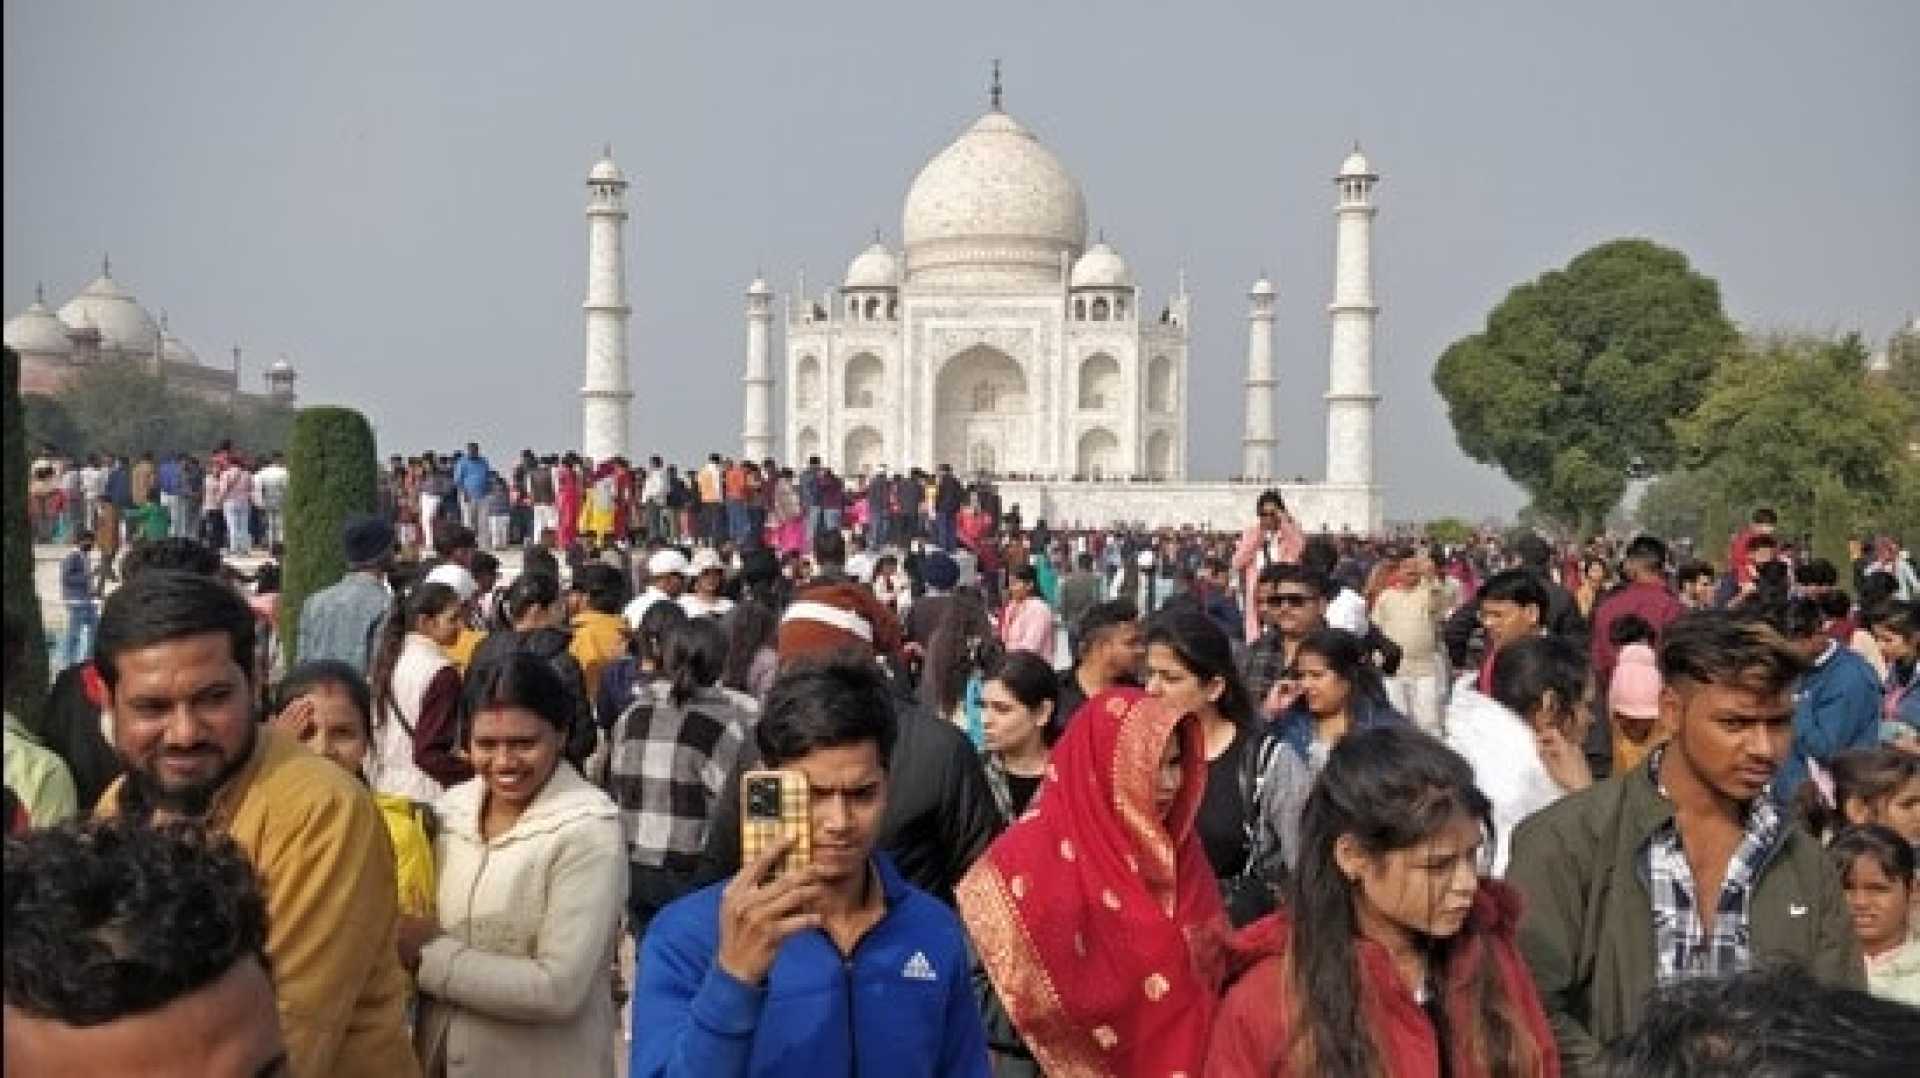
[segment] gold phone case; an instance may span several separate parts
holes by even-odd
[[[794,844],[776,863],[768,876],[769,880],[806,868],[811,862],[811,829],[809,788],[805,775],[795,770],[751,770],[743,774],[740,787],[742,864],[749,863],[789,834],[794,837]],[[756,804],[756,782],[764,784],[770,780],[779,786],[777,815],[767,813],[767,803]]]

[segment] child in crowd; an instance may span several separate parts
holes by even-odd
[[[1920,942],[1913,934],[1915,855],[1912,845],[1902,836],[1881,825],[1850,828],[1835,839],[1830,852],[1843,883],[1852,920],[1866,963],[1870,991],[1876,995],[1920,1008]]]
[[[365,764],[373,749],[370,692],[366,682],[349,664],[330,660],[300,664],[280,682],[272,709],[272,725],[365,782]],[[371,793],[385,823],[395,856],[400,912],[408,916],[430,916],[434,907],[435,867],[431,841],[434,820],[430,807],[397,794]]]

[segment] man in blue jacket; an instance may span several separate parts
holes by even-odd
[[[453,482],[458,492],[462,523],[478,535],[485,534],[482,519],[482,508],[490,486],[491,468],[476,442],[468,442],[465,454],[458,457],[454,466]]]
[[[1823,612],[1817,600],[1803,597],[1790,600],[1782,613],[1780,626],[1793,648],[1810,664],[1797,687],[1791,753],[1774,780],[1773,793],[1778,803],[1788,805],[1809,774],[1809,760],[1826,767],[1835,755],[1848,749],[1873,747],[1877,743],[1883,691],[1878,676],[1862,656],[1834,641],[1825,629]]]
[[[874,845],[888,797],[888,765],[896,731],[892,700],[883,678],[871,664],[839,663],[789,671],[776,683],[754,733],[765,767],[801,772],[809,787],[811,864],[796,870],[774,872],[793,840],[786,839],[747,862],[738,875],[669,904],[656,916],[643,943],[634,995],[630,1066],[631,1077],[872,1075],[986,1078],[990,1072],[981,1019],[972,989],[965,931],[951,909],[905,881]]]

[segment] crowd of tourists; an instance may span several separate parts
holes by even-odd
[[[210,1075],[613,1075],[820,1075],[1443,1075],[1908,1073],[1920,1053],[1920,693],[1920,581],[1898,543],[1872,539],[1843,567],[1812,556],[1758,509],[1725,550],[1681,550],[1649,535],[1556,546],[1532,535],[1438,541],[1306,534],[1274,490],[1259,494],[1240,530],[1050,527],[948,470],[843,480],[828,469],[712,459],[691,471],[527,453],[501,473],[473,447],[389,463],[379,512],[351,518],[339,536],[347,572],[305,601],[283,654],[259,647],[258,582],[237,577],[203,531],[144,539],[120,558],[109,590],[82,550],[76,577],[106,599],[31,726],[7,717],[6,1069]],[[9,678],[25,633],[7,624]]]

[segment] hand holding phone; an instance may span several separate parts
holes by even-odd
[[[715,960],[720,969],[745,985],[760,986],[784,942],[795,933],[822,924],[817,908],[823,891],[809,866],[771,879],[774,868],[791,850],[794,840],[789,836],[780,838],[748,859],[723,892],[719,913],[719,943]]]

